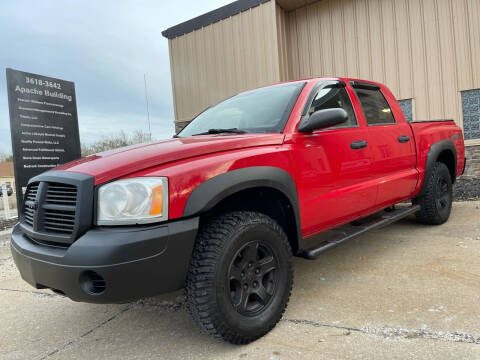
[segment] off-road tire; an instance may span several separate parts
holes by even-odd
[[[414,199],[414,204],[419,204],[422,209],[415,214],[418,221],[425,224],[438,225],[445,223],[449,218],[451,211],[453,198],[452,189],[452,179],[448,168],[444,163],[436,162],[429,176],[424,182],[425,192],[421,197]]]
[[[283,229],[271,218],[261,213],[244,211],[238,211],[224,214],[204,224],[199,231],[194,248],[187,277],[186,295],[187,299],[186,304],[187,310],[199,326],[213,337],[227,341],[233,344],[247,344],[261,337],[273,329],[283,315],[289,300],[293,283],[293,273],[292,250]],[[266,275],[270,279],[265,287],[262,282],[261,288],[267,289],[268,285],[274,295],[270,295],[269,302],[257,300],[257,294],[246,295],[246,303],[264,307],[257,313],[244,315],[238,310],[241,306],[234,307],[234,294],[243,292],[247,284],[232,288],[232,284],[237,285],[230,275],[230,269],[246,268],[244,262],[248,260],[242,249],[250,249],[256,242],[260,244],[253,249],[270,249],[272,259],[275,257],[277,266]],[[258,263],[253,263],[254,270],[246,269],[253,288],[253,278],[260,267],[254,268],[262,261],[261,250],[257,250],[255,257],[260,259]],[[237,259],[241,260],[238,264],[233,262]],[[245,274],[242,270],[242,279]],[[247,306],[244,311],[248,311]]]

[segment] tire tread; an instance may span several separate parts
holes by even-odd
[[[280,235],[282,242],[289,254],[289,274],[293,274],[293,263],[291,247],[283,230],[274,220],[264,214],[248,211],[236,211],[238,212],[227,213],[215,218],[200,228],[194,248],[187,276],[186,297],[186,305],[187,311],[198,325],[207,333],[215,338],[224,340],[234,344],[246,344],[253,341],[269,332],[278,322],[282,317],[288,303],[293,283],[293,278],[290,282],[286,301],[278,316],[269,323],[257,334],[245,335],[238,333],[224,322],[217,310],[215,284],[216,267],[223,252],[225,242],[234,234],[253,224],[261,224],[269,226]]]
[[[424,185],[426,189],[424,193],[421,197],[415,199],[413,203],[421,205],[421,210],[415,214],[417,219],[420,223],[432,225],[439,225],[444,223],[449,219],[441,216],[436,207],[435,198],[436,186],[439,176],[442,176],[442,173],[447,174],[450,179],[450,173],[447,166],[441,162],[436,162],[428,179],[425,179]],[[449,186],[451,187],[451,182]]]

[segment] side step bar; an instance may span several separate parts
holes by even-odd
[[[408,207],[394,210],[385,214],[371,222],[363,225],[356,226],[334,237],[323,242],[316,247],[304,250],[300,254],[301,257],[312,260],[316,258],[321,253],[339,244],[349,240],[355,237],[363,234],[371,230],[378,229],[397,221],[420,210],[420,205],[415,205]]]

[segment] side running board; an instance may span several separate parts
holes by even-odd
[[[397,209],[384,214],[380,217],[366,224],[355,226],[329,239],[324,241],[317,246],[303,251],[300,254],[301,257],[312,260],[316,258],[321,253],[339,244],[349,240],[355,237],[363,234],[371,230],[378,229],[397,221],[420,210],[420,205],[414,205],[409,207]]]

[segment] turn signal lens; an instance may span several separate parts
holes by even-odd
[[[163,185],[160,185],[152,189],[152,202],[151,206],[150,215],[161,215],[163,211]]]

